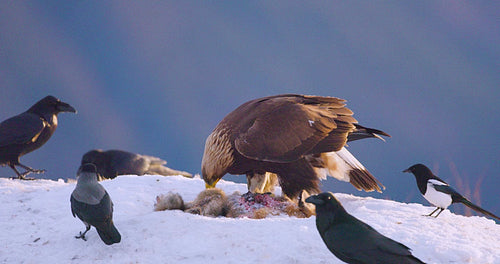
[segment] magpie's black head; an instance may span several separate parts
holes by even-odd
[[[28,110],[30,112],[35,113],[40,115],[49,114],[56,114],[56,115],[61,112],[68,112],[77,113],[76,109],[67,103],[61,101],[57,98],[49,95],[39,101]]]
[[[416,164],[403,171],[404,172],[412,173],[418,179],[420,178],[424,179],[428,179],[433,177],[434,176],[430,169],[424,165],[422,164]]]

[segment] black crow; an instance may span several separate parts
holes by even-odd
[[[113,223],[113,204],[108,193],[106,191],[97,181],[97,173],[95,165],[91,164],[84,164],[78,169],[77,183],[75,188],[71,195],[70,201],[71,203],[71,210],[74,217],[78,217],[86,226],[86,230],[75,238],[81,238],[86,241],[85,234],[90,230],[91,226],[95,227],[100,237],[105,244],[109,245],[121,242],[121,236]]]
[[[68,104],[52,96],[47,96],[39,101],[25,112],[10,118],[0,123],[0,165],[4,166],[7,165],[13,169],[19,179],[27,179],[24,177],[31,173],[42,173],[46,170],[37,170],[20,163],[20,157],[37,149],[47,142],[55,131],[58,125],[57,116],[60,112],[69,112],[76,113],[76,110]],[[27,170],[23,173],[20,173],[15,166],[19,166]]]
[[[415,177],[417,184],[419,190],[426,200],[437,207],[437,208],[427,216],[432,216],[437,210],[441,210],[434,216],[436,217],[446,208],[453,203],[461,203],[469,207],[474,210],[499,220],[500,218],[492,213],[485,210],[471,202],[456,191],[444,181],[432,173],[432,172],[429,168],[422,164],[416,164],[405,170],[402,172],[407,172],[412,173]]]
[[[357,125],[357,120],[352,117],[352,111],[345,107],[345,100],[333,97],[327,97],[287,94],[255,99],[243,104],[227,115],[215,128],[207,138],[202,163],[202,175],[207,188],[212,188],[226,174],[246,174],[250,191],[265,189],[259,184],[266,185],[269,175],[276,175],[284,193],[290,198],[295,200],[303,190],[312,193],[320,193],[319,180],[330,175],[340,180],[350,182],[356,189],[368,191],[381,191],[382,185],[357,159],[344,148],[346,142],[364,138],[386,136],[390,136],[382,131]]]
[[[408,247],[381,234],[367,224],[363,222],[346,212],[340,202],[336,199],[332,193],[325,192],[317,195],[310,196],[304,201],[315,204],[316,210],[316,225],[320,235],[329,250],[337,257],[341,260],[347,263],[354,263],[358,264],[365,263],[425,263],[412,255]]]
[[[112,179],[120,175],[129,175],[127,174],[138,175],[150,174],[167,176],[174,175],[181,175],[185,177],[192,177],[192,174],[182,171],[174,170],[165,166],[164,166],[167,162],[159,158],[151,156],[137,154],[120,150],[113,150],[103,151],[98,149],[96,150],[92,150],[86,153],[82,157],[81,164],[92,163],[96,165],[98,174],[102,177],[98,180],[107,179]]]

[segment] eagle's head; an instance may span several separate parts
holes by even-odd
[[[222,177],[226,174],[228,169],[234,163],[233,153],[233,149],[226,129],[218,129],[216,128],[208,137],[205,144],[204,154],[202,160],[202,176],[206,184],[206,188],[213,188]]]

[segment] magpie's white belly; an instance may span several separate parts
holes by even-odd
[[[451,195],[436,191],[433,186],[432,183],[428,183],[426,193],[424,194],[424,198],[432,204],[436,206],[437,207],[443,208],[447,208],[452,202],[452,200]]]

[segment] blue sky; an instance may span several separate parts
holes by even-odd
[[[292,93],[334,96],[346,99],[360,124],[383,130],[394,136],[386,141],[366,140],[352,143],[349,149],[387,188],[383,194],[363,193],[335,180],[324,182],[324,190],[390,198],[400,201],[425,203],[419,194],[412,176],[400,172],[415,163],[424,163],[466,195],[496,213],[500,213],[499,187],[500,127],[500,23],[497,17],[500,12],[500,5],[493,1],[389,1],[381,2],[347,1],[108,1],[1,1],[0,6],[0,106],[0,121],[21,113],[42,97],[51,94],[71,104],[79,111],[77,115],[60,114],[58,129],[50,141],[40,149],[21,158],[22,162],[35,168],[46,168],[46,178],[74,177],[82,154],[93,148],[125,150],[162,157],[167,160],[169,167],[199,173],[205,138],[224,116],[245,101],[273,94]],[[11,169],[0,168],[0,176],[11,176]],[[231,179],[246,180],[241,176]],[[461,205],[452,210],[461,211]]]

